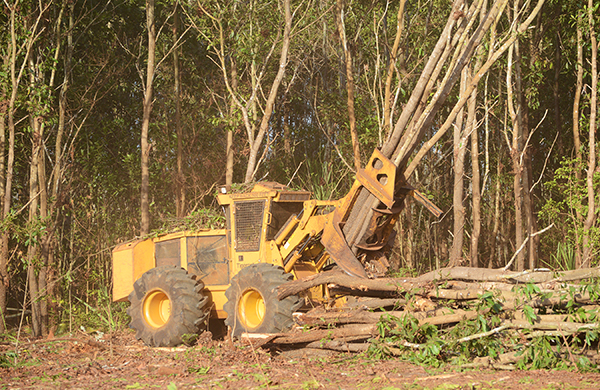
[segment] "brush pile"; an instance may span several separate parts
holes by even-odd
[[[598,346],[600,285],[599,287],[600,268],[560,272],[545,270],[516,272],[494,269],[458,267],[437,270],[414,278],[359,279],[337,271],[330,271],[281,285],[278,292],[280,299],[323,285],[332,298],[327,306],[316,307],[305,313],[298,313],[296,319],[299,327],[292,332],[245,339],[269,349],[314,348],[351,352],[368,352],[377,356],[393,355],[432,365],[451,362],[466,367],[488,366],[507,369],[532,367],[537,368],[575,367],[585,369],[596,367],[599,360]]]

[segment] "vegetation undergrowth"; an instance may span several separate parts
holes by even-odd
[[[400,318],[389,315],[383,315],[377,325],[379,336],[372,340],[368,353],[372,358],[381,359],[393,357],[431,368],[439,368],[448,365],[465,369],[497,365],[525,370],[534,369],[566,369],[584,372],[600,372],[600,368],[593,360],[599,356],[599,315],[597,307],[584,307],[576,301],[584,294],[589,294],[589,301],[596,302],[599,296],[599,280],[592,280],[578,287],[569,286],[567,295],[560,296],[563,304],[549,307],[534,308],[531,302],[537,300],[550,299],[553,294],[541,291],[537,285],[527,284],[513,288],[519,303],[519,311],[530,327],[523,326],[522,321],[516,326],[517,311],[504,310],[500,295],[494,292],[486,292],[473,303],[467,304],[454,301],[448,304],[449,308],[477,311],[473,319],[464,319],[454,326],[445,325],[437,326],[421,321],[411,314]],[[579,330],[571,331],[551,328],[541,316],[556,318],[580,324]]]

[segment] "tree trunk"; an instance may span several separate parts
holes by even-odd
[[[471,179],[472,197],[472,222],[470,267],[479,267],[479,241],[481,230],[481,185],[479,161],[479,132],[476,112],[477,104],[478,89],[476,85],[467,104],[471,141],[471,171],[472,175]],[[476,58],[473,73],[477,72],[481,67],[483,60],[483,49],[480,45],[476,51]],[[480,22],[484,22],[484,17],[487,10],[487,1],[484,0],[480,17]],[[492,35],[496,34],[494,29]]]
[[[512,127],[512,139],[509,145],[513,172],[514,176],[513,181],[513,187],[515,218],[515,245],[518,249],[524,240],[523,221],[523,191],[522,187],[523,177],[521,158],[523,143],[522,129],[521,86],[519,78],[520,74],[520,56],[517,39],[509,49],[508,54],[507,79],[507,101]],[[520,252],[517,257],[516,266],[517,270],[525,270],[525,260],[524,253]],[[513,6],[513,16],[517,18],[520,6],[520,0],[515,0]],[[513,21],[516,25],[516,19]]]
[[[501,166],[500,151],[499,149],[497,160],[496,178],[494,198],[494,206],[493,223],[491,245],[490,251],[490,255],[487,267],[493,269],[495,257],[498,256],[498,260],[499,260],[501,252],[499,248],[500,244],[499,236],[500,232],[500,208],[501,186]],[[500,261],[497,262],[500,264]]]
[[[481,187],[480,180],[479,157],[479,141],[477,125],[476,109],[477,95],[477,90],[474,90],[468,104],[468,109],[470,121],[471,133],[471,154],[472,176],[471,180],[472,194],[472,220],[471,243],[471,249],[470,266],[475,267],[479,267],[478,247],[479,249],[479,240],[481,229]]]
[[[575,168],[575,183],[576,188],[581,184],[581,171],[580,167],[583,166],[583,159],[579,126],[580,120],[580,107],[581,93],[583,86],[583,22],[583,11],[578,11],[576,24],[577,38],[577,47],[576,78],[575,93],[573,102],[572,119],[572,128],[575,152],[576,159]],[[580,268],[582,264],[582,250],[580,243],[579,229],[575,229],[575,264],[576,268]],[[576,226],[583,226],[583,218],[580,207],[575,207],[576,221]]]
[[[341,44],[343,49],[345,60],[347,99],[347,107],[350,131],[351,136],[354,160],[354,165],[357,172],[361,167],[360,148],[356,126],[355,110],[354,103],[354,79],[352,67],[352,57],[351,52],[348,46],[345,29],[344,14],[344,7],[343,0],[337,0],[337,9],[336,22]]]
[[[149,196],[149,159],[150,147],[148,140],[150,117],[152,109],[153,91],[153,83],[155,67],[155,53],[156,37],[154,11],[155,4],[154,0],[146,0],[146,16],[148,36],[148,52],[146,78],[143,106],[143,115],[141,135],[141,226],[140,233],[142,236],[148,234],[150,229]]]
[[[9,49],[10,55],[9,60],[11,84],[11,93],[9,98],[7,111],[8,135],[8,152],[6,168],[6,173],[4,176],[4,180],[0,185],[4,186],[3,195],[3,200],[2,219],[6,221],[10,214],[12,203],[12,186],[14,169],[15,149],[15,123],[14,119],[16,108],[17,93],[26,64],[26,59],[29,55],[33,41],[31,38],[27,43],[27,54],[17,73],[17,41],[15,21],[16,11],[17,6],[15,3],[10,9],[10,37],[11,41]],[[1,236],[0,265],[0,274],[2,287],[0,287],[0,309],[2,310],[3,316],[6,311],[6,296],[10,280],[7,272],[9,257],[9,231],[3,230]],[[0,329],[4,329],[4,320],[0,325]]]
[[[177,139],[177,170],[175,184],[176,182],[176,214],[177,218],[182,218],[185,214],[185,202],[186,196],[185,179],[183,171],[183,129],[181,121],[181,81],[179,65],[179,54],[180,50],[178,41],[179,39],[179,27],[180,23],[179,16],[179,6],[177,0],[174,5],[173,40],[174,49],[173,52],[173,66],[174,88],[175,112],[175,124]]]
[[[588,4],[587,8],[588,14],[588,24],[591,47],[591,82],[590,87],[591,91],[590,102],[589,133],[589,151],[586,182],[587,189],[588,205],[587,216],[584,225],[582,267],[590,267],[593,255],[595,243],[591,237],[593,233],[592,230],[596,221],[596,213],[594,183],[594,176],[598,173],[596,169],[596,143],[595,136],[596,128],[598,76],[597,61],[598,48],[594,22],[594,15],[593,11],[594,7],[593,0],[588,0]]]
[[[453,11],[415,87],[394,128],[392,135],[382,149],[384,155],[391,156],[394,163],[401,167],[408,163],[415,148],[419,145],[426,131],[430,129],[436,115],[449,94],[458,77],[471,58],[474,50],[480,43],[506,5],[506,1],[495,2],[483,21],[468,40],[462,33],[469,34],[462,23],[454,38],[451,33],[457,15],[465,15],[461,9],[462,1],[453,2]],[[431,149],[450,127],[458,113],[483,75],[489,70],[491,66],[517,39],[528,27],[542,7],[544,0],[540,0],[523,23],[515,26],[512,34],[488,59],[479,71],[475,74],[465,93],[454,106],[444,123],[428,141],[422,144],[421,148],[404,171],[404,177],[409,178],[425,154]],[[369,237],[373,232],[366,232],[373,216],[372,210],[377,206],[377,200],[362,192],[357,201],[360,206],[353,211],[343,229],[346,238],[351,247],[356,250],[355,244],[365,237]],[[445,65],[445,50],[447,43],[453,47],[454,53],[446,73],[437,90],[429,100],[424,92],[437,82],[437,70]],[[473,21],[480,10],[482,2],[475,2],[467,12],[464,22],[465,25]],[[430,101],[423,109],[422,99]],[[430,78],[435,74],[435,78]]]
[[[38,213],[39,209],[39,191],[38,168],[42,137],[40,130],[42,118],[35,115],[32,111],[30,121],[33,132],[32,137],[32,149],[29,173],[29,217],[28,215],[29,229],[28,233],[32,238],[39,233],[33,230],[38,228],[41,218]],[[32,315],[32,329],[34,337],[42,337],[42,315],[41,298],[36,274],[39,269],[38,258],[38,243],[33,240],[30,240],[27,251],[27,273]],[[31,76],[33,85],[33,74]],[[33,65],[30,70],[33,71]]]
[[[392,87],[391,89],[392,82],[396,69],[396,64],[398,57],[400,42],[404,28],[404,11],[406,0],[401,0],[398,7],[396,35],[390,55],[390,62],[387,68],[387,72],[385,86],[384,102],[383,121],[383,133],[386,139],[390,135],[390,130],[392,127]]]
[[[290,0],[284,0],[284,6],[285,24],[280,58],[278,71],[272,85],[265,105],[264,112],[258,132],[255,139],[251,140],[249,157],[244,182],[247,183],[252,182],[254,179],[258,162],[258,154],[263,140],[269,126],[270,119],[279,87],[284,77],[286,68],[290,42],[290,36],[292,24],[292,16],[290,6]]]
[[[5,316],[7,305],[6,299],[8,284],[7,263],[4,256],[2,255],[3,245],[2,239],[0,235],[0,334],[5,333]],[[0,110],[0,215],[2,215],[1,210],[3,209],[2,205],[4,201],[5,163],[5,157],[6,127],[5,123],[6,115],[6,110],[3,106]],[[5,100],[7,95],[5,86],[3,86],[0,95],[0,100]]]
[[[453,236],[449,266],[455,266],[462,265],[464,239],[465,214],[466,210],[463,202],[464,194],[464,168],[466,149],[466,130],[463,125],[464,117],[464,109],[461,109],[456,117],[453,134],[453,140],[454,144],[453,151],[454,183],[453,188],[453,214],[454,218],[453,229]],[[461,95],[464,93],[468,77],[468,73],[467,68],[464,68],[462,73],[460,91]]]
[[[227,132],[226,157],[226,188],[229,192],[233,183],[234,155],[234,130],[230,128]],[[237,68],[235,59],[231,59],[230,63],[231,71],[231,85],[234,95],[238,90],[238,81]],[[236,105],[234,100],[232,97],[230,107],[230,116],[234,115]]]

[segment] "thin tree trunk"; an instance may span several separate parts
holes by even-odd
[[[465,14],[460,8],[463,2],[458,0],[453,3],[454,9],[417,83],[395,126],[393,133],[382,149],[383,154],[391,157],[396,165],[401,166],[407,163],[433,121],[442,104],[449,94],[462,69],[472,57],[472,53],[496,21],[499,13],[503,12],[506,1],[495,2],[486,16],[484,23],[480,24],[468,41],[466,36],[481,8],[482,2],[474,2]],[[417,164],[450,127],[459,111],[463,107],[475,86],[492,65],[515,41],[528,27],[542,7],[544,0],[539,0],[524,22],[515,26],[512,34],[494,53],[475,75],[468,87],[467,92],[456,104],[444,123],[431,139],[423,144],[404,172],[404,176],[408,178],[415,170]],[[377,200],[361,193],[357,201],[362,206],[354,209],[343,229],[349,244],[355,250],[355,244],[372,233],[366,231],[372,219],[372,209],[377,206]],[[453,47],[454,54],[444,77],[438,89],[416,120],[412,115],[420,111],[418,107],[429,85],[436,82],[437,78],[430,79],[438,67],[445,64],[445,59],[438,63],[443,58],[447,43]],[[454,38],[451,33],[457,14],[466,16]]]
[[[588,205],[587,216],[584,225],[582,267],[590,267],[593,253],[594,253],[594,243],[590,236],[596,220],[596,212],[594,184],[594,175],[597,174],[596,169],[596,141],[595,137],[596,129],[598,77],[597,60],[598,47],[594,23],[593,5],[593,0],[588,0],[588,24],[591,47],[591,86],[589,128],[589,151],[586,182],[587,188]]]
[[[5,220],[9,217],[12,204],[12,187],[14,167],[15,149],[15,124],[14,117],[15,113],[18,88],[25,68],[27,58],[29,55],[33,41],[30,39],[28,43],[27,54],[17,73],[17,42],[15,20],[17,4],[14,4],[10,9],[10,35],[11,43],[9,48],[10,54],[10,60],[11,94],[8,103],[7,115],[8,129],[8,151],[5,180],[1,185],[4,186],[4,192],[2,218]],[[0,266],[0,275],[2,279],[2,286],[0,289],[0,308],[4,314],[6,311],[6,295],[10,282],[7,271],[9,256],[9,231],[3,230],[1,237]],[[4,320],[0,326],[4,329]]]
[[[282,122],[283,120],[284,144],[284,160],[287,164],[291,163],[292,159],[292,133],[290,123],[290,115],[289,104],[286,102],[283,106],[283,117]]]
[[[186,196],[185,187],[185,180],[183,170],[183,129],[181,121],[181,87],[179,63],[179,49],[178,45],[180,20],[179,19],[179,3],[176,1],[174,6],[173,41],[174,48],[173,53],[173,66],[174,88],[175,112],[175,124],[177,139],[177,159],[176,188],[176,214],[177,218],[182,218],[185,214],[185,200]]]
[[[148,140],[150,118],[152,109],[153,91],[153,83],[155,67],[155,49],[156,41],[155,20],[154,16],[155,4],[154,0],[146,0],[146,16],[148,36],[148,52],[146,78],[143,106],[143,115],[141,135],[141,235],[149,234],[150,226],[149,199],[149,160],[150,146]]]
[[[518,47],[519,42],[517,39],[509,49],[508,54],[507,79],[507,101],[512,127],[512,140],[509,144],[513,171],[514,176],[513,181],[513,187],[515,218],[515,244],[517,248],[521,245],[524,239],[523,224],[523,220],[522,167],[521,163],[522,139],[522,113],[520,105],[521,101],[519,76],[520,58]],[[525,259],[523,251],[518,254],[516,262],[517,270],[523,270],[525,267]],[[520,0],[515,0],[513,6],[513,14],[516,19],[520,6]],[[516,85],[516,93],[513,88],[513,83]],[[513,75],[515,76],[515,80],[513,81]]]
[[[412,213],[413,209],[412,205],[407,208],[409,210],[406,214],[406,226],[405,230],[406,234],[406,249],[405,256],[407,264],[412,269],[417,269],[418,263],[417,265],[416,260],[414,254],[414,247],[415,249],[414,240],[414,229],[412,219]]]
[[[2,252],[3,243],[0,240],[0,334],[5,333],[5,315],[7,306],[6,301],[8,283],[7,264],[1,252]],[[6,117],[6,108],[0,108],[0,210],[3,209],[2,205],[4,201],[5,165],[5,157],[6,127],[5,123]],[[7,95],[5,86],[3,86],[0,95],[0,100],[5,100]],[[4,58],[8,61],[8,56]]]
[[[453,191],[453,214],[454,218],[453,231],[453,237],[450,255],[450,266],[457,266],[462,265],[464,238],[465,215],[466,211],[463,201],[464,195],[464,167],[466,151],[466,144],[467,136],[465,127],[463,126],[464,114],[464,109],[461,109],[456,117],[453,134],[453,140],[454,144],[453,151],[454,182]],[[460,93],[463,94],[466,87],[468,76],[468,71],[465,67],[462,72],[460,89]]]
[[[471,134],[471,156],[472,176],[471,180],[472,194],[472,220],[471,243],[471,250],[470,265],[473,267],[479,267],[479,241],[481,230],[481,184],[479,162],[479,136],[476,112],[478,90],[477,85],[473,91],[467,106],[470,130]],[[483,51],[481,45],[476,51],[476,59],[473,72],[477,72],[481,67],[482,63]],[[484,1],[480,17],[480,22],[483,22],[487,9],[487,1]],[[495,29],[491,35],[495,35]]]
[[[28,219],[29,225],[29,229],[34,229],[38,228],[38,222],[41,218],[38,213],[39,209],[39,186],[38,167],[42,136],[40,129],[40,125],[42,118],[31,113],[31,119],[30,121],[33,132],[32,137],[32,147],[31,160],[29,174],[29,214]],[[42,336],[42,315],[41,298],[36,275],[38,252],[38,244],[33,241],[29,243],[27,251],[27,275],[29,283],[29,292],[31,299],[32,321],[32,329],[34,338]],[[28,233],[32,236],[38,232],[29,231]],[[33,73],[31,76],[33,85]],[[33,65],[30,70],[33,71]]]
[[[355,168],[357,172],[361,167],[360,148],[356,126],[355,110],[354,103],[354,79],[352,67],[352,57],[351,52],[348,46],[345,29],[344,14],[344,7],[343,0],[337,0],[337,9],[336,22],[342,47],[344,52],[346,73],[347,105],[348,116],[353,152]]]
[[[232,129],[227,130],[226,158],[226,187],[227,191],[229,191],[233,182],[234,156],[234,144],[233,146],[234,138],[234,133]],[[231,59],[230,63],[231,69],[231,85],[234,95],[238,90],[238,81],[237,68],[235,59]],[[234,100],[232,97],[230,107],[230,116],[234,115],[236,105]]]
[[[473,91],[468,104],[468,113],[471,141],[471,155],[472,175],[471,179],[472,195],[472,211],[471,249],[470,266],[478,268],[479,264],[478,254],[479,240],[481,228],[481,197],[479,159],[479,142],[476,113],[477,89]]]
[[[67,45],[65,49],[63,79],[58,98],[59,109],[58,114],[58,123],[55,144],[55,160],[49,182],[45,184],[45,188],[50,188],[51,200],[48,207],[49,225],[42,242],[42,249],[46,258],[47,269],[46,274],[47,283],[46,288],[48,298],[46,302],[48,307],[48,330],[56,327],[58,299],[55,299],[57,270],[55,262],[55,244],[54,235],[62,215],[62,206],[65,199],[59,195],[62,191],[61,184],[64,177],[63,160],[63,140],[65,129],[67,106],[67,93],[70,87],[70,83],[72,63],[74,19],[74,3],[69,3],[68,28],[66,32],[66,41]],[[61,17],[58,18],[56,31],[57,47],[59,47],[62,37],[60,33]],[[63,2],[61,13],[62,14],[67,2]],[[59,51],[57,48],[55,56],[57,62]],[[54,76],[51,76],[51,90],[53,85]],[[45,170],[40,171],[40,175],[44,175]]]
[[[392,87],[391,89],[392,82],[396,69],[396,64],[398,56],[400,40],[404,29],[404,11],[406,0],[401,0],[398,7],[397,24],[396,35],[390,55],[390,62],[388,66],[385,85],[383,120],[383,133],[386,139],[387,138],[392,127],[392,102],[393,104],[392,95]]]
[[[531,139],[524,147],[522,156],[523,166],[523,197],[524,213],[526,221],[527,234],[530,238],[527,244],[528,248],[525,268],[530,269],[537,269],[539,236],[531,236],[538,231],[534,203],[530,189],[533,185],[532,148]],[[538,16],[532,39],[529,39],[529,69],[533,69],[540,56],[538,46],[541,39],[541,28],[542,18]],[[522,113],[522,128],[523,140],[529,140],[530,135],[529,110],[529,106],[525,97],[525,93],[520,93],[521,100],[520,104]],[[519,83],[521,86],[521,91],[526,91],[537,87],[529,79],[523,80],[519,72]]]
[[[258,153],[265,135],[269,126],[270,119],[279,87],[283,79],[287,65],[287,59],[289,51],[290,41],[290,36],[292,24],[292,16],[290,6],[290,0],[284,0],[284,6],[285,24],[280,58],[278,71],[272,85],[265,105],[264,112],[258,132],[255,139],[251,143],[249,158],[244,181],[248,183],[254,180],[258,161]]]
[[[574,98],[573,102],[572,119],[572,128],[575,152],[576,159],[575,168],[575,182],[576,188],[581,184],[581,167],[583,163],[583,159],[579,126],[580,118],[580,107],[581,93],[583,86],[583,25],[583,11],[579,9],[576,22],[577,44],[576,81]],[[582,264],[582,249],[580,245],[579,229],[575,229],[575,264],[576,268],[580,268]],[[575,207],[576,221],[576,226],[583,226],[584,221],[583,216],[579,207]]]
[[[494,199],[494,211],[493,218],[492,239],[492,243],[488,265],[488,268],[493,268],[496,255],[497,252],[500,257],[500,252],[499,248],[500,242],[499,238],[500,224],[500,207],[501,185],[501,167],[500,150],[498,150],[497,163],[496,177],[496,181]]]

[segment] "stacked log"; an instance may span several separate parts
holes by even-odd
[[[329,290],[330,302],[304,313],[297,313],[296,318],[299,328],[292,332],[266,336],[260,341],[254,340],[253,344],[272,349],[299,348],[317,348],[349,352],[379,351],[393,356],[430,348],[434,339],[402,339],[406,326],[435,327],[435,342],[440,347],[432,349],[442,357],[445,349],[456,351],[458,346],[464,348],[469,342],[490,340],[503,341],[491,357],[481,352],[473,353],[467,366],[494,366],[498,368],[514,368],[516,362],[536,364],[536,356],[528,358],[527,350],[531,352],[541,338],[547,339],[552,351],[545,352],[561,357],[564,364],[578,366],[586,362],[593,365],[598,359],[598,336],[599,326],[598,309],[600,268],[560,272],[537,270],[518,272],[495,269],[457,267],[437,270],[414,278],[359,279],[337,271],[329,271],[303,279],[289,282],[279,287],[278,293],[279,299],[322,285]],[[460,326],[476,330],[459,338],[453,329]]]

